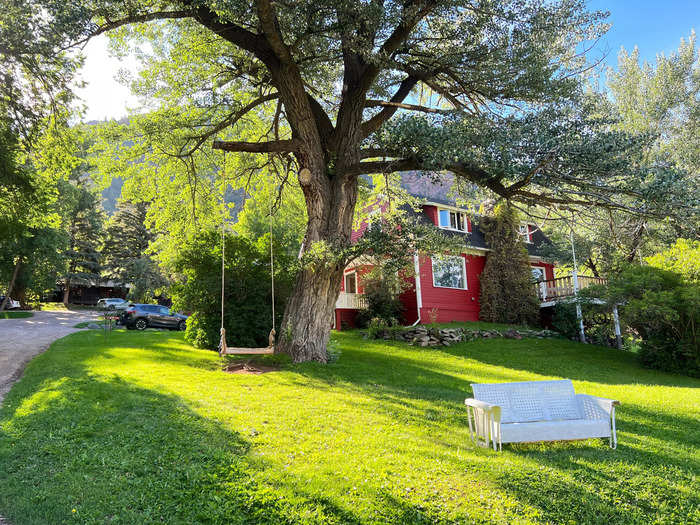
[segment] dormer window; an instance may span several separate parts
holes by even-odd
[[[524,242],[528,243],[532,243],[532,232],[529,224],[525,223],[520,223],[518,232],[522,237]]]
[[[445,209],[439,209],[438,214],[438,226],[443,229],[467,232],[467,219],[464,213]]]

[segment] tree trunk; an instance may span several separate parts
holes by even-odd
[[[337,174],[331,179],[324,173],[300,175],[300,182],[305,192],[309,217],[304,243],[305,250],[311,249],[315,243],[322,242],[328,247],[331,257],[327,261],[316,262],[300,271],[293,291],[287,303],[278,340],[278,350],[289,354],[294,362],[316,361],[325,363],[328,359],[327,348],[334,312],[346,260],[341,257],[332,257],[349,245],[352,228],[353,213],[357,197],[357,177]]]
[[[63,302],[64,306],[68,307],[69,303],[70,285],[70,279],[66,277],[64,287],[64,293]]]
[[[4,311],[13,291],[20,267],[22,263],[22,258],[20,257],[17,261],[15,265],[11,279],[9,284],[5,298],[0,305],[0,312]]]

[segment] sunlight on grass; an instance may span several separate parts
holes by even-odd
[[[696,474],[700,466],[700,381],[641,369],[627,353],[560,340],[482,340],[437,350],[411,347],[401,343],[363,340],[356,332],[336,333],[332,338],[342,357],[330,365],[292,365],[285,356],[265,356],[256,362],[281,364],[281,371],[262,375],[233,375],[220,372],[220,358],[213,352],[194,349],[183,341],[182,334],[86,331],[64,338],[32,362],[0,410],[0,471],[9,473],[0,490],[0,512],[16,524],[80,522],[165,523],[466,523],[593,523],[692,522],[700,517],[699,487]],[[603,440],[506,446],[500,455],[471,445],[463,401],[470,393],[470,382],[531,380],[570,377],[578,391],[619,399],[619,449],[612,452]]]

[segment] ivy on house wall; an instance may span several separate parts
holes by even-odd
[[[480,278],[480,319],[484,321],[515,324],[536,324],[539,316],[539,305],[532,282],[530,266],[527,252],[518,231],[519,220],[516,212],[507,202],[495,207],[492,215],[483,218],[480,223],[480,227],[484,234],[487,244],[491,250],[487,256],[485,266]]]

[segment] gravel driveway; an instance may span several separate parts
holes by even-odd
[[[73,327],[77,323],[96,319],[98,314],[91,311],[43,311],[34,313],[33,317],[18,319],[0,319],[0,404],[14,382],[21,376],[25,366],[33,357],[47,349],[53,341],[72,333],[80,330]]]

